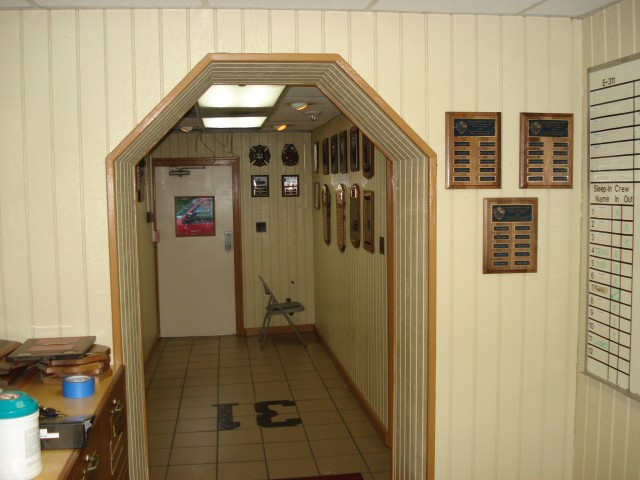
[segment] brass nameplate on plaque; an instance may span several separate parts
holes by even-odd
[[[459,188],[501,188],[501,114],[497,112],[446,112],[446,188],[450,189]]]
[[[572,188],[573,165],[573,114],[555,114],[521,113],[520,120],[520,188]]]
[[[483,272],[484,273],[528,273],[537,271],[537,250],[538,198],[484,198],[484,205]]]

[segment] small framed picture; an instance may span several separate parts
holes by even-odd
[[[322,173],[327,176],[330,172],[329,167],[329,140],[328,138],[324,138],[322,142]]]
[[[175,227],[176,237],[190,237],[215,236],[215,230],[214,209],[215,197],[211,196],[181,196],[175,198]]]
[[[269,197],[269,175],[251,175],[251,197]]]
[[[330,146],[331,171],[332,174],[336,174],[339,170],[338,155],[338,135],[336,134],[331,137]]]
[[[316,209],[320,209],[320,184],[317,182],[315,182],[313,188],[314,186],[313,193],[313,200],[314,208]]]
[[[339,171],[342,173],[347,173],[348,169],[348,164],[347,143],[347,130],[341,132],[339,136]]]
[[[360,132],[357,127],[353,126],[350,131],[350,170],[353,172],[357,172],[360,168]]]
[[[295,197],[299,196],[299,175],[282,175],[282,197]]]
[[[362,139],[362,170],[364,178],[372,178],[374,174],[374,145],[368,137],[363,134]]]

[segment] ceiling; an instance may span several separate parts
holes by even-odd
[[[67,8],[201,8],[316,10],[342,10],[376,12],[407,12],[430,13],[472,14],[556,16],[579,18],[613,3],[618,3],[620,0],[316,0],[312,1],[308,0],[0,0],[0,8],[37,8],[50,9]]]

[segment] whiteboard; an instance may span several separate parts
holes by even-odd
[[[634,197],[640,198],[640,54],[589,69],[589,165],[588,198],[589,202],[588,225],[588,264],[586,324],[586,372],[631,394],[640,394],[640,265],[640,204],[636,210]]]

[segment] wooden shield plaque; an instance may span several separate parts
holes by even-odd
[[[346,191],[343,184],[339,184],[336,188],[336,224],[337,246],[340,251],[344,251],[346,247]]]
[[[322,186],[321,197],[322,212],[323,224],[323,238],[326,244],[330,244],[330,217],[331,197],[329,187],[326,183]]]
[[[353,184],[350,190],[349,219],[349,224],[350,240],[353,247],[357,248],[360,246],[361,238],[361,230],[360,207],[361,199],[360,188],[358,184]]]

